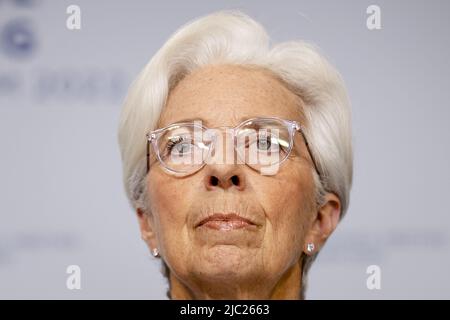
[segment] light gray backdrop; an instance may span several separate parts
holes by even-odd
[[[355,172],[350,207],[346,217],[317,260],[310,274],[308,298],[450,298],[449,201],[450,190],[449,149],[450,1],[206,1],[100,1],[0,0],[0,298],[133,298],[146,299],[165,298],[166,284],[159,271],[159,264],[151,258],[140,236],[134,214],[126,201],[121,182],[121,167],[116,137],[116,130],[121,102],[131,80],[178,26],[196,17],[224,8],[241,9],[264,25],[275,42],[296,39],[309,40],[319,45],[345,78],[353,105]],[[75,3],[81,7],[82,30],[72,32],[66,28],[66,7]],[[73,264],[81,266],[81,290],[67,290],[66,285],[66,267]],[[381,7],[382,30],[368,30],[366,8],[373,3]],[[366,285],[368,265],[378,265],[381,269],[381,290],[369,290]]]

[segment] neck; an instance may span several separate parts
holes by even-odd
[[[221,284],[217,282],[192,285],[187,285],[179,279],[171,272],[169,276],[170,286],[170,294],[172,299],[179,300],[197,300],[217,299],[240,300],[244,299],[255,300],[268,300],[272,299],[279,300],[297,300],[301,298],[300,296],[302,276],[301,260],[288,269],[278,280],[273,283],[264,283],[264,281],[253,281],[252,285],[243,285],[233,286],[226,282]]]

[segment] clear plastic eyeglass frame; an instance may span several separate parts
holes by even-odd
[[[187,175],[195,173],[206,165],[205,159],[196,167],[193,170],[185,171],[176,170],[167,165],[163,159],[162,159],[159,147],[160,143],[159,139],[167,132],[180,127],[191,127],[202,131],[215,129],[217,128],[209,128],[195,122],[178,122],[152,131],[146,134],[147,140],[147,174],[150,169],[150,144],[151,144],[158,160],[164,169],[170,173],[175,174],[183,174]],[[228,128],[232,130],[235,138],[240,129],[250,124],[255,123],[260,124],[260,123],[272,121],[282,125],[287,130],[289,142],[285,156],[276,164],[280,165],[288,158],[293,148],[294,140],[294,136],[296,132],[300,133],[305,143],[308,152],[312,161],[315,170],[320,178],[321,176],[320,172],[311,151],[307,140],[300,123],[296,121],[283,119],[275,117],[259,117],[255,118],[247,119],[235,127],[218,127],[221,128]],[[207,149],[208,157],[210,156],[211,150],[215,148],[215,142],[213,141]]]

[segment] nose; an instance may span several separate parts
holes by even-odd
[[[241,191],[245,189],[246,182],[244,173],[242,168],[238,167],[244,165],[239,165],[217,164],[219,165],[207,166],[207,173],[205,176],[205,186],[207,190],[212,190],[221,189],[226,190],[234,188],[237,190]]]
[[[218,134],[214,137],[217,139],[214,144],[214,148],[212,157],[205,167],[205,186],[207,190],[212,190],[221,189],[225,190],[233,188],[237,190],[244,190],[246,185],[245,172],[245,164],[236,163],[236,159],[234,153],[234,137],[232,131],[226,131],[224,135]]]

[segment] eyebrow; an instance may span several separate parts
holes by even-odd
[[[190,122],[199,121],[203,122],[201,123],[207,127],[212,128],[211,123],[210,123],[202,118],[198,117],[193,117],[195,118],[184,118],[178,121],[172,123]],[[257,117],[257,116],[244,116],[238,119],[238,123],[236,125],[240,124],[245,121],[252,118]]]
[[[175,122],[172,123],[190,122],[199,121],[200,121],[204,124],[206,124],[206,126],[210,126],[209,125],[208,121],[207,121],[202,118],[198,117],[193,117],[195,118],[186,118],[179,120]]]

